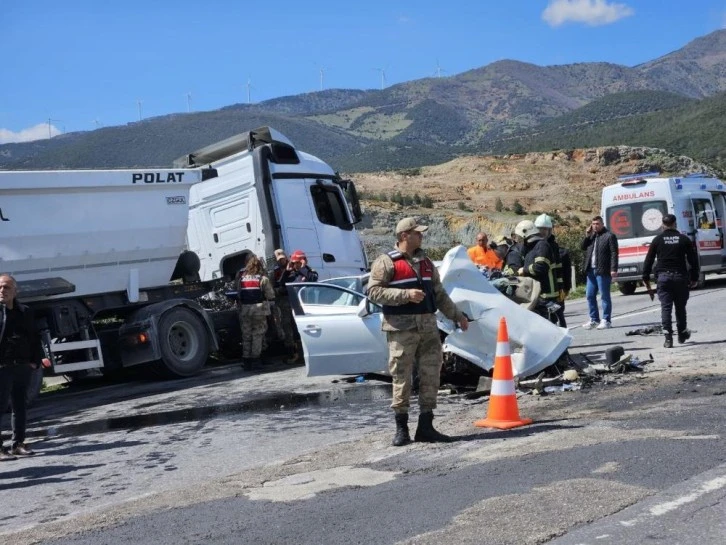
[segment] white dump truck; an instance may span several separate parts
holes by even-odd
[[[48,372],[63,374],[99,369],[105,372],[148,362],[167,375],[181,377],[196,374],[218,346],[214,316],[195,300],[236,274],[250,254],[270,258],[277,247],[303,250],[322,278],[364,272],[367,264],[361,240],[353,225],[362,219],[354,185],[339,178],[325,162],[297,150],[287,138],[273,129],[263,127],[231,138],[180,158],[172,169],[0,171],[0,272],[12,274],[18,282],[19,299],[33,308],[51,366]]]

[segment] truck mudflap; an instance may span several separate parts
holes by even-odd
[[[155,370],[164,376],[177,377],[190,376],[197,373],[206,362],[210,352],[217,351],[219,347],[213,321],[200,305],[192,301],[180,299],[173,299],[144,307],[129,316],[119,331],[119,341],[122,366],[127,367],[153,361]]]

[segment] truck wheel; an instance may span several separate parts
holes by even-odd
[[[636,290],[637,286],[637,282],[633,281],[618,283],[618,288],[621,293],[626,296],[634,294]]]
[[[205,326],[198,315],[191,310],[181,307],[177,307],[164,314],[159,321],[158,331],[161,359],[154,364],[155,371],[164,376],[175,378],[188,377],[198,373],[207,361],[209,350],[209,340]]]

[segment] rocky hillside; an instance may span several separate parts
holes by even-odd
[[[678,175],[694,172],[715,173],[708,167],[687,157],[672,155],[660,149],[622,146],[514,155],[462,157],[444,164],[395,172],[349,174],[363,195],[366,217],[361,227],[368,253],[373,255],[394,243],[392,230],[399,218],[408,215],[417,216],[434,227],[427,234],[426,247],[443,250],[460,243],[471,245],[480,229],[494,235],[509,233],[520,219],[531,218],[543,212],[556,216],[563,230],[570,229],[580,233],[582,224],[600,212],[600,194],[603,187],[615,183],[619,175],[660,170],[665,175]]]

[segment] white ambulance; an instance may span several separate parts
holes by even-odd
[[[602,190],[601,214],[608,229],[617,236],[619,247],[619,263],[617,281],[621,293],[628,295],[633,294],[641,280],[645,257],[652,240],[661,230],[663,214],[672,213],[677,217],[677,229],[691,238],[697,250],[701,269],[699,286],[703,285],[705,274],[726,272],[726,252],[724,246],[723,220],[726,215],[726,184],[721,180],[701,174],[692,174],[682,177],[661,178],[658,172],[619,177],[619,183],[606,187]]]

